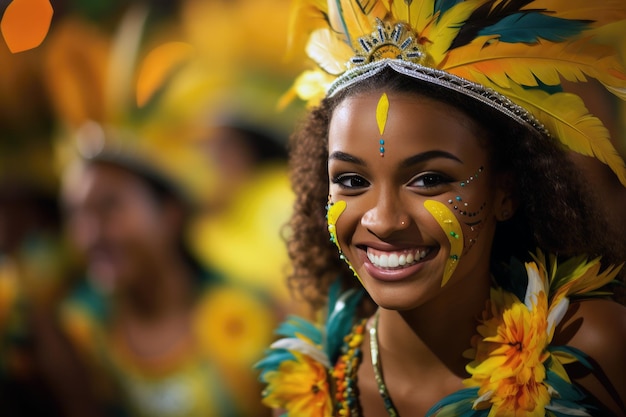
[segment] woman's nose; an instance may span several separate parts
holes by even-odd
[[[378,198],[375,205],[364,214],[361,220],[361,224],[377,237],[382,238],[388,237],[395,232],[408,228],[411,220],[405,206],[398,196],[388,193],[384,193]]]

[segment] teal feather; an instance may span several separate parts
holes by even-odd
[[[512,293],[520,300],[524,300],[526,294],[528,283],[528,277],[525,264],[516,258],[511,256],[509,264],[495,264],[493,267],[494,274],[497,284],[505,290]]]
[[[537,85],[536,87],[522,86],[525,89],[539,89],[549,94],[554,94],[563,92],[563,88],[562,85],[548,85],[544,83],[538,78],[535,75],[535,78]]]
[[[346,335],[349,334],[354,324],[356,309],[364,293],[363,289],[350,289],[337,297],[336,293],[336,289],[331,288],[329,299],[335,299],[334,303],[329,304],[330,309],[326,325],[326,332],[325,351],[332,364],[335,363],[339,355]]]
[[[259,378],[261,381],[265,381],[264,377],[266,373],[270,371],[274,371],[278,369],[280,364],[284,361],[291,360],[295,360],[295,356],[290,352],[286,350],[282,349],[272,349],[267,352],[267,356],[261,360],[254,364],[253,368],[261,371]]]
[[[342,292],[342,281],[339,275],[333,282],[329,288],[328,299],[328,316],[330,316],[332,310]]]
[[[472,407],[473,403],[478,396],[478,387],[473,387],[460,390],[446,397],[433,406],[426,414],[426,417],[452,415],[460,417],[480,417],[488,415],[489,410],[473,410]]]
[[[323,341],[323,338],[321,329],[308,321],[296,316],[289,316],[286,321],[280,324],[276,331],[276,334],[285,337],[297,337],[297,334],[301,334],[311,340],[315,345],[321,345]]]
[[[446,12],[453,7],[459,3],[460,3],[464,0],[436,0],[434,3],[434,13],[432,14],[440,13],[439,18]]]
[[[579,403],[561,399],[553,399],[549,406],[550,413],[551,412],[558,417],[568,417],[586,415],[578,413],[568,413],[564,411],[567,409],[586,412],[590,415],[594,416],[598,414],[590,413],[596,407],[588,406],[584,407]],[[560,409],[559,410],[559,406],[564,408]]]
[[[536,43],[541,39],[558,42],[574,37],[578,35],[589,27],[589,21],[565,19],[547,15],[542,13],[534,12],[520,12],[504,17],[496,23],[482,29],[478,33],[479,36],[485,36],[496,35],[501,42],[514,43],[522,42],[525,43]]]
[[[442,408],[437,412],[436,417],[484,417],[488,415],[489,410],[475,410],[472,408],[473,404],[473,399],[468,399],[461,402],[447,406]]]
[[[555,372],[548,369],[546,373],[546,382],[559,393],[560,398],[561,398],[573,401],[582,400],[586,395],[575,386],[569,382],[564,380],[555,373]]]
[[[593,369],[592,364],[587,360],[588,356],[582,351],[574,347],[570,346],[560,345],[562,346],[548,346],[548,349],[551,353],[560,351],[569,354],[573,356],[584,366],[589,369]]]

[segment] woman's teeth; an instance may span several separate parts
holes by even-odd
[[[371,249],[368,249],[367,254],[369,260],[374,266],[382,268],[399,268],[409,266],[418,262],[426,257],[430,250],[428,249],[423,249],[407,250],[392,252],[376,252]]]

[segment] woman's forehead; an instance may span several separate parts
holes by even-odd
[[[329,151],[333,152],[339,148],[369,146],[373,151],[382,153],[386,156],[403,148],[407,149],[420,146],[433,147],[451,147],[460,151],[476,151],[476,147],[482,147],[477,139],[481,130],[471,118],[453,106],[444,102],[420,95],[394,92],[374,91],[345,98],[334,110],[329,127]],[[381,102],[384,97],[386,106],[381,109]],[[384,126],[380,125],[384,120]]]

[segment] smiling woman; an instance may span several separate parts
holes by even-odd
[[[328,167],[332,200],[345,199],[347,207],[337,224],[339,243],[377,305],[384,307],[405,310],[416,307],[434,295],[429,289],[439,290],[458,264],[476,276],[489,276],[489,248],[496,222],[494,213],[512,209],[511,191],[496,187],[486,148],[474,133],[478,128],[468,129],[474,122],[453,107],[431,99],[405,93],[389,92],[390,110],[385,136],[386,150],[383,158],[371,147],[363,145],[376,129],[375,110],[380,92],[375,91],[347,98],[334,110],[329,129],[329,160]],[[486,165],[488,171],[466,187],[461,187],[460,183]],[[479,207],[479,215],[472,219],[459,213],[458,204],[469,211]],[[457,219],[453,206],[463,225],[445,234],[444,227]],[[400,257],[408,255],[414,261],[400,266]],[[429,210],[434,201],[442,204]],[[410,125],[403,120],[414,120]],[[454,206],[446,203],[452,199]]]
[[[502,416],[624,415],[626,383],[623,357],[626,309],[610,299],[608,285],[617,275],[625,254],[615,252],[612,233],[562,144],[575,148],[572,133],[556,125],[567,119],[554,113],[532,112],[511,100],[527,93],[516,89],[512,73],[508,88],[491,89],[491,81],[474,70],[461,73],[480,79],[482,85],[442,70],[446,60],[435,59],[444,50],[457,52],[476,35],[475,20],[484,14],[533,15],[516,2],[419,2],[385,6],[386,2],[371,2],[364,12],[351,2],[328,2],[328,25],[355,49],[347,71],[340,72],[291,142],[292,184],[297,195],[288,247],[294,268],[289,281],[293,289],[319,311],[326,305],[329,311],[318,325],[295,317],[279,328],[282,338],[259,365],[266,387],[264,402],[293,416]],[[623,161],[614,160],[600,128],[586,138],[620,178],[624,178]],[[542,102],[564,98],[559,92],[547,93],[545,86],[534,90]],[[459,29],[445,46],[435,33],[441,21],[440,31]],[[358,25],[351,26],[347,11],[364,14]],[[369,20],[371,33],[350,33],[349,29],[363,28]],[[312,53],[322,41],[318,38],[308,46]],[[307,385],[289,383],[306,375]],[[493,38],[483,47],[496,48],[499,42]],[[329,72],[328,61],[317,60]],[[342,49],[330,42],[333,53]],[[502,18],[500,30],[508,28]]]

